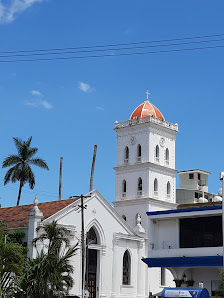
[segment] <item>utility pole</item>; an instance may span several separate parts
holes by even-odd
[[[77,206],[80,208],[81,214],[81,257],[81,263],[82,267],[81,272],[82,279],[81,284],[82,285],[81,288],[82,294],[81,292],[81,297],[84,298],[85,286],[85,258],[86,248],[85,239],[85,235],[84,230],[85,232],[84,221],[84,209],[87,209],[87,205],[84,205],[84,198],[92,197],[89,195],[84,196],[82,193],[80,196],[70,196],[70,198],[80,198],[81,202],[80,201],[80,205]]]
[[[60,160],[60,165],[59,180],[59,197],[58,199],[60,202],[61,198],[61,192],[62,178],[62,171],[63,157],[61,157]]]
[[[95,162],[97,149],[97,145],[94,145],[94,150],[92,164],[91,170],[90,183],[89,191],[92,191],[93,187],[93,179],[95,166]]]

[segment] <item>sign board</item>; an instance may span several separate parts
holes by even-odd
[[[189,297],[190,298],[196,298],[198,293],[198,292],[199,291],[195,290],[190,291],[192,290],[166,290],[164,296],[165,297],[169,298],[178,297],[178,298],[180,297],[185,298]]]

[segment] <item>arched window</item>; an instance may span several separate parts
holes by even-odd
[[[142,149],[141,151],[141,146],[142,145],[138,144],[137,149],[137,162],[141,162],[141,161],[142,151],[141,153]]]
[[[140,196],[142,195],[142,180],[140,176],[138,179],[138,184],[137,195]]]
[[[165,155],[165,164],[168,165],[169,165],[169,150],[170,149],[166,148]]]
[[[159,147],[160,146],[156,145],[155,152],[155,158],[156,162],[159,162]]]
[[[171,188],[169,180],[167,183],[167,198],[170,199],[171,193]]]
[[[155,178],[154,183],[154,195],[157,196],[158,196],[158,182],[157,178]]]
[[[87,233],[87,244],[96,244],[98,243],[97,238],[97,236],[95,231],[93,227],[91,227],[89,231]]]
[[[124,215],[122,215],[122,217],[126,222],[126,216]]]
[[[129,163],[129,149],[127,145],[125,148],[125,154],[124,163],[127,164]]]
[[[126,191],[127,185],[126,180],[123,180],[122,183],[122,197],[126,197]]]
[[[131,268],[131,259],[130,254],[128,250],[126,250],[123,256],[123,285],[130,285]]]

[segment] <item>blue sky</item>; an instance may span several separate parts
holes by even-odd
[[[132,112],[146,98],[145,91],[150,90],[150,101],[160,109],[167,121],[180,124],[176,142],[176,166],[177,170],[202,169],[213,173],[209,178],[209,192],[217,193],[220,187],[219,172],[224,170],[223,155],[224,68],[223,47],[202,50],[123,56],[116,56],[96,58],[10,63],[0,63],[1,143],[0,162],[10,153],[15,153],[15,148],[12,140],[13,136],[25,139],[33,135],[32,145],[39,148],[39,156],[47,161],[50,171],[46,171],[33,168],[36,176],[36,185],[33,191],[26,185],[22,191],[21,204],[32,203],[36,193],[40,202],[57,199],[60,155],[64,157],[62,191],[62,198],[88,192],[93,149],[94,144],[98,145],[94,182],[94,185],[111,203],[114,199],[115,176],[113,168],[116,164],[116,135],[113,129],[115,121],[128,120]],[[88,46],[171,39],[219,34],[224,33],[224,0],[206,1],[158,1],[132,1],[128,0],[100,1],[13,0],[9,1],[0,0],[0,51],[11,51]],[[3,207],[16,205],[19,183],[3,185],[4,170],[0,170],[0,202]],[[213,44],[224,45],[224,40]]]

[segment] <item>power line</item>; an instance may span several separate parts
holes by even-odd
[[[215,42],[220,41],[224,41],[224,37],[220,39],[205,40],[197,41],[186,42],[176,43],[165,44],[155,45],[147,45],[143,46],[125,47],[118,48],[104,49],[86,50],[72,51],[53,52],[45,53],[47,52],[41,53],[35,53],[27,54],[29,53],[23,54],[1,55],[0,54],[0,58],[23,57],[40,56],[59,55],[69,54],[80,53],[86,53],[99,52],[114,51],[127,50],[140,49],[153,48],[164,47],[173,46],[186,45],[197,44]]]
[[[25,59],[5,60],[0,60],[0,63],[4,63],[21,62],[25,62],[44,61],[63,60],[79,59],[96,58],[108,57],[121,56],[128,56],[137,55],[152,54],[161,53],[178,52],[187,51],[200,50],[218,48],[223,48],[224,46],[224,45],[217,45],[215,46],[198,47],[192,48],[177,49],[163,50],[151,51],[143,52],[125,53],[113,54],[93,55],[81,56],[61,57],[43,58],[29,59]]]
[[[120,43],[114,44],[100,45],[90,46],[70,47],[60,48],[40,49],[28,50],[8,51],[0,51],[0,54],[21,53],[26,52],[28,53],[37,52],[58,51],[70,50],[83,49],[99,48],[103,47],[122,46],[133,45],[140,44],[157,43],[175,41],[187,40],[198,39],[207,38],[224,36],[224,33],[220,34],[206,35],[199,36],[187,37],[182,38],[166,39],[150,41],[145,41],[126,43]]]

